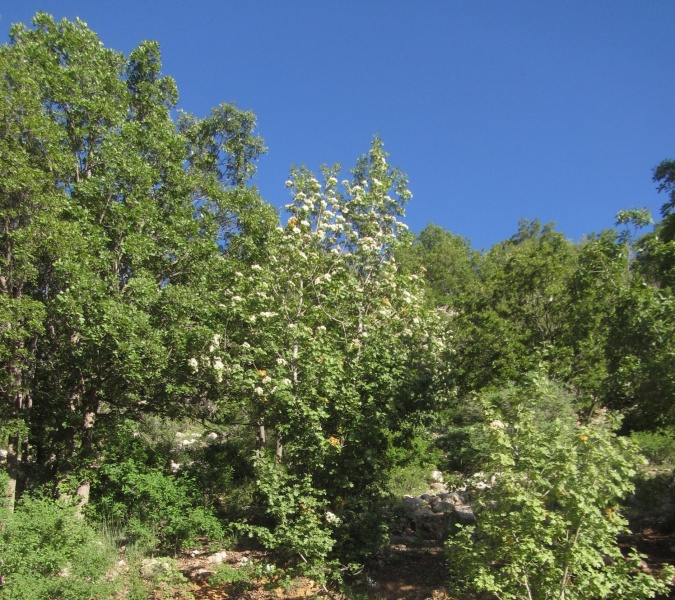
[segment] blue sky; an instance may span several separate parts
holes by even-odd
[[[291,164],[304,164],[317,171],[320,164],[339,162],[348,169],[379,133],[392,162],[408,174],[413,195],[405,220],[415,232],[432,222],[471,239],[475,248],[485,248],[514,234],[520,217],[557,222],[557,228],[573,239],[612,226],[619,209],[648,206],[656,216],[666,197],[657,195],[650,171],[663,159],[675,156],[675,2],[670,0],[632,1],[560,1],[324,0],[195,0],[189,3],[173,0],[0,0],[0,31],[5,42],[11,22],[28,22],[37,9],[71,19],[78,16],[97,32],[105,45],[127,53],[143,39],[156,39],[162,47],[164,72],[177,80],[181,108],[201,117],[223,101],[257,113],[259,130],[270,151],[260,161],[256,183],[265,198],[279,207],[289,201],[284,184]]]

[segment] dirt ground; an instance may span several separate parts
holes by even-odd
[[[356,595],[348,595],[325,589],[308,579],[299,577],[293,580],[285,589],[270,582],[254,581],[238,588],[233,585],[210,586],[207,580],[214,570],[214,565],[208,562],[206,557],[183,556],[178,559],[179,569],[191,580],[190,594],[176,593],[174,600],[230,600],[234,599],[251,600],[301,600],[309,598],[327,598],[331,600],[348,600],[355,598],[373,600],[452,600],[445,588],[447,569],[443,548],[437,545],[414,547],[397,544],[391,546],[386,554],[366,572],[366,586]],[[638,550],[648,555],[648,563],[652,568],[664,563],[675,564],[675,534],[666,535],[652,530],[644,530],[637,535]],[[239,569],[248,561],[264,563],[271,559],[267,553],[255,550],[233,551],[228,550],[225,563]],[[675,599],[675,587],[668,598]]]

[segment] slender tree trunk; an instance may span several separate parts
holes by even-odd
[[[257,440],[257,449],[259,453],[263,450],[266,442],[266,437],[265,428],[264,424],[260,423],[259,426]]]
[[[275,465],[279,465],[281,462],[283,455],[283,448],[282,439],[280,434],[277,434],[276,444]]]
[[[20,474],[22,460],[27,452],[27,446],[24,439],[23,441],[19,432],[10,435],[7,450],[7,469],[8,481],[5,492],[7,505],[10,511],[13,511],[16,502],[17,488],[17,484]],[[30,396],[23,390],[23,375],[21,369],[15,364],[11,364],[9,369],[11,385],[14,387],[13,400],[15,415],[17,419],[21,416],[23,411],[30,407]],[[23,346],[22,342],[16,350],[20,350]]]
[[[82,427],[83,431],[82,449],[85,458],[88,462],[92,459],[93,437],[94,425],[96,420],[98,404],[95,409],[86,411],[84,415]],[[85,480],[81,481],[76,491],[77,511],[76,515],[80,518],[84,517],[83,511],[89,500],[91,483],[88,476]]]
[[[16,499],[16,491],[20,460],[20,437],[17,435],[11,435],[7,449],[7,466],[6,471],[9,478],[6,487],[5,493],[7,506],[11,513],[13,512]]]

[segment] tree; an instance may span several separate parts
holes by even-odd
[[[242,416],[259,430],[258,470],[261,489],[275,532],[262,538],[303,554],[310,562],[324,558],[334,542],[314,543],[337,529],[341,556],[370,552],[382,542],[382,514],[378,507],[390,462],[392,444],[403,444],[434,404],[434,369],[444,351],[435,314],[426,310],[418,276],[399,272],[394,258],[404,227],[398,219],[409,196],[402,174],[389,166],[380,141],[376,139],[368,154],[357,163],[351,182],[343,181],[344,194],[339,189],[337,168],[325,169],[323,185],[307,169],[295,169],[287,184],[293,193],[287,224],[269,231],[268,243],[252,265],[244,261],[223,286],[221,305],[226,326],[199,354],[190,359],[196,377],[217,378],[226,407],[238,401]],[[326,509],[337,517],[332,523],[324,518]],[[274,486],[268,483],[274,472]]]
[[[665,159],[654,169],[653,180],[659,183],[657,188],[658,192],[666,192],[668,196],[668,200],[662,205],[661,212],[663,219],[660,229],[660,234],[664,242],[675,241],[675,160],[669,159]]]
[[[184,115],[178,127],[170,116],[178,95],[173,79],[162,76],[159,45],[146,41],[128,56],[106,49],[82,21],[57,23],[49,16],[38,12],[31,27],[13,26],[9,44],[0,48],[3,127],[0,136],[2,154],[0,308],[3,341],[0,389],[4,416],[8,418],[10,495],[19,475],[58,483],[63,491],[87,493],[104,433],[120,419],[145,411],[177,412],[192,399],[208,400],[208,390],[196,390],[188,384],[189,370],[180,356],[198,339],[211,336],[207,319],[213,311],[205,306],[224,263],[220,253],[236,233],[238,215],[263,208],[255,193],[242,187],[264,147],[253,133],[253,116],[224,105],[203,122]]]
[[[521,221],[518,233],[509,240],[496,245],[478,261],[478,283],[460,305],[455,324],[458,355],[458,381],[461,395],[472,390],[479,390],[488,385],[499,386],[509,381],[518,381],[523,375],[537,367],[539,362],[545,357],[553,372],[564,369],[565,353],[558,343],[568,324],[565,313],[568,301],[567,284],[576,266],[578,248],[560,233],[554,231],[552,224],[543,226],[536,221]]]
[[[397,256],[399,264],[411,273],[417,273],[423,268],[424,278],[428,285],[430,300],[433,306],[455,307],[459,304],[461,296],[471,290],[476,281],[479,253],[471,249],[469,241],[430,223],[416,237],[412,245],[402,247]]]

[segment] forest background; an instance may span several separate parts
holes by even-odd
[[[432,224],[414,236],[401,221],[410,196],[405,175],[391,164],[378,136],[347,175],[336,164],[316,175],[303,167],[293,168],[286,183],[291,199],[282,218],[250,182],[265,148],[252,113],[221,103],[205,119],[176,111],[177,86],[162,70],[158,44],[145,41],[127,56],[105,48],[84,24],[37,15],[32,27],[16,26],[2,52],[2,261],[0,269],[2,438],[6,501],[2,530],[2,597],[86,597],[110,593],[109,561],[93,525],[108,522],[139,553],[176,553],[196,543],[220,543],[247,535],[275,553],[284,570],[305,572],[326,584],[380,552],[387,542],[386,502],[436,467],[461,479],[483,470],[501,501],[485,496],[475,526],[447,539],[456,588],[545,598],[552,590],[574,597],[646,597],[662,584],[638,569],[639,557],[624,560],[616,542],[626,525],[618,501],[629,493],[640,463],[636,441],[658,462],[672,460],[675,331],[672,296],[675,253],[675,163],[667,158],[656,166],[652,179],[664,202],[654,229],[647,209],[625,209],[616,214],[616,226],[573,243],[550,224],[523,220],[513,236],[480,253],[464,238]],[[496,570],[505,555],[492,555],[505,529],[520,538],[521,553]],[[507,506],[524,520],[512,523],[489,519]],[[672,472],[657,480],[662,492],[672,489]]]

